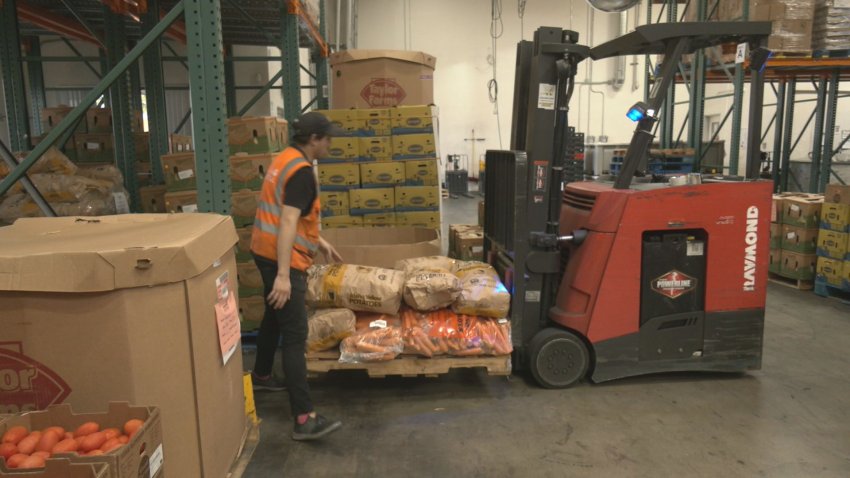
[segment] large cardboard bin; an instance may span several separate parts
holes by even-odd
[[[352,264],[393,269],[397,260],[436,255],[441,255],[441,241],[437,230],[412,227],[386,227],[384,228],[361,228],[327,229],[322,231],[322,237],[331,243],[340,253],[347,264]],[[320,254],[317,258],[317,263],[324,263],[324,256]]]
[[[402,105],[428,105],[434,103],[434,84],[433,77],[437,58],[422,52],[386,50],[344,50],[331,55],[329,61],[333,77],[332,107],[337,109],[356,108],[384,108]]]

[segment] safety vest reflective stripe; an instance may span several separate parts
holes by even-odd
[[[299,245],[305,248],[313,254],[318,251],[319,245],[320,244],[311,242],[304,238],[300,236],[296,235],[295,240],[295,244]]]
[[[302,165],[306,165],[311,166],[309,162],[308,162],[302,158],[302,159],[290,162],[284,167],[279,176],[279,178],[287,178],[289,174],[294,168]],[[286,181],[284,180],[279,180],[275,188],[275,205],[283,203],[282,199]],[[278,212],[277,217],[280,213]]]

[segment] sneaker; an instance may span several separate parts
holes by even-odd
[[[339,429],[342,425],[342,421],[331,421],[319,414],[314,417],[310,417],[303,425],[296,422],[292,436],[293,440],[301,441],[314,440],[321,438]]]
[[[256,391],[285,391],[286,387],[284,383],[272,375],[265,378],[260,378],[259,376],[252,372],[251,376],[253,388]]]

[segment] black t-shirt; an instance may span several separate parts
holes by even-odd
[[[307,168],[302,168],[295,172],[285,186],[284,205],[297,208],[301,211],[301,217],[305,217],[310,214],[313,203],[317,196],[317,190],[316,181],[312,167]]]

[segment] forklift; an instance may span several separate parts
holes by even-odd
[[[588,376],[594,383],[650,373],[681,371],[741,372],[761,368],[767,278],[768,246],[772,182],[759,180],[761,115],[764,85],[763,67],[771,53],[763,47],[772,28],[769,22],[660,23],[638,27],[632,32],[593,48],[578,44],[578,33],[548,26],[536,30],[533,40],[518,43],[510,151],[487,151],[485,190],[485,259],[496,268],[512,295],[511,314],[514,370],[527,370],[545,388],[567,388]],[[693,174],[673,182],[633,182],[639,164],[648,156],[654,129],[668,89],[673,85],[681,57],[696,50],[729,42],[749,44],[751,85],[746,176]],[[615,181],[571,181],[565,172],[575,140],[567,118],[579,62],[622,56],[665,54],[649,97],[633,106],[625,115],[637,125]]]

